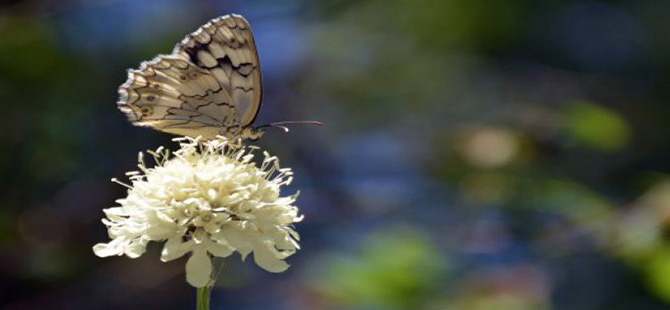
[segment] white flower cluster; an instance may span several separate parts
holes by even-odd
[[[237,251],[244,258],[252,252],[256,264],[270,272],[282,272],[290,266],[282,260],[299,250],[299,237],[291,224],[303,220],[294,204],[297,194],[281,197],[280,188],[292,181],[292,171],[288,168],[280,168],[278,159],[265,152],[263,161],[259,166],[253,161],[255,148],[230,145],[224,138],[203,142],[196,138],[178,138],[181,148],[172,155],[162,148],[150,153],[156,161],[155,167],[147,167],[143,159],[143,152],[139,156],[139,171],[129,172],[131,183],[127,198],[116,200],[121,205],[104,210],[106,217],[102,222],[107,226],[111,242],[96,244],[93,249],[96,255],[103,257],[124,254],[132,258],[142,256],[149,241],[166,241],[160,259],[165,262],[179,258],[188,253],[190,257],[186,264],[186,279],[192,286],[203,287],[210,283],[212,275],[212,257],[226,257]]]

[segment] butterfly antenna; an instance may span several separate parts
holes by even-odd
[[[285,133],[290,131],[288,127],[283,125],[290,124],[306,124],[319,125],[319,126],[323,125],[323,123],[318,121],[284,121],[280,122],[275,122],[263,125],[256,127],[257,129],[268,127],[273,127],[282,129]]]
[[[285,131],[283,132],[288,132],[290,131],[288,127],[282,125],[274,124],[270,124],[269,126],[282,129],[283,130]]]

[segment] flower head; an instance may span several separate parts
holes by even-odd
[[[223,138],[203,142],[196,138],[178,138],[180,149],[172,154],[162,148],[147,152],[154,157],[156,165],[150,168],[145,164],[143,152],[139,154],[139,171],[129,173],[131,184],[126,198],[117,200],[118,206],[104,210],[106,217],[102,222],[107,226],[111,242],[96,244],[93,248],[95,254],[101,257],[126,255],[132,258],[140,257],[146,250],[146,245],[151,241],[165,241],[160,260],[167,262],[191,253],[186,265],[187,282],[196,287],[206,286],[211,278],[212,268],[211,257],[226,257],[238,251],[243,259],[251,252],[257,265],[271,272],[281,272],[287,269],[289,264],[282,260],[299,250],[299,236],[291,225],[302,220],[294,204],[297,194],[281,197],[280,188],[292,181],[292,171],[288,168],[280,168],[277,158],[263,152],[264,158],[259,166],[253,161],[256,148],[233,145]]]

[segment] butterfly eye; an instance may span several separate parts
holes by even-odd
[[[150,95],[145,98],[149,101],[153,101],[157,98],[153,95]]]
[[[182,75],[180,75],[179,78],[181,81],[186,81],[187,80],[186,76]]]

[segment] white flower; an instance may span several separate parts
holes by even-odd
[[[127,198],[116,200],[121,205],[104,210],[106,217],[102,222],[107,226],[111,242],[96,244],[93,248],[95,254],[101,257],[126,255],[132,258],[140,257],[146,250],[146,245],[151,241],[166,241],[162,251],[161,260],[165,262],[179,258],[188,253],[190,257],[185,265],[187,282],[196,287],[206,286],[210,282],[212,271],[211,257],[226,257],[237,251],[244,258],[252,252],[256,264],[270,272],[282,272],[290,266],[282,260],[299,250],[297,233],[291,226],[302,219],[294,205],[297,195],[280,196],[280,188],[292,181],[292,169],[279,167],[278,159],[263,151],[264,159],[259,167],[253,160],[255,148],[230,145],[224,138],[203,142],[196,138],[178,138],[181,148],[172,155],[161,148],[151,153],[156,161],[156,167],[148,168],[143,159],[143,153],[139,154],[139,172],[129,172],[131,182]]]

